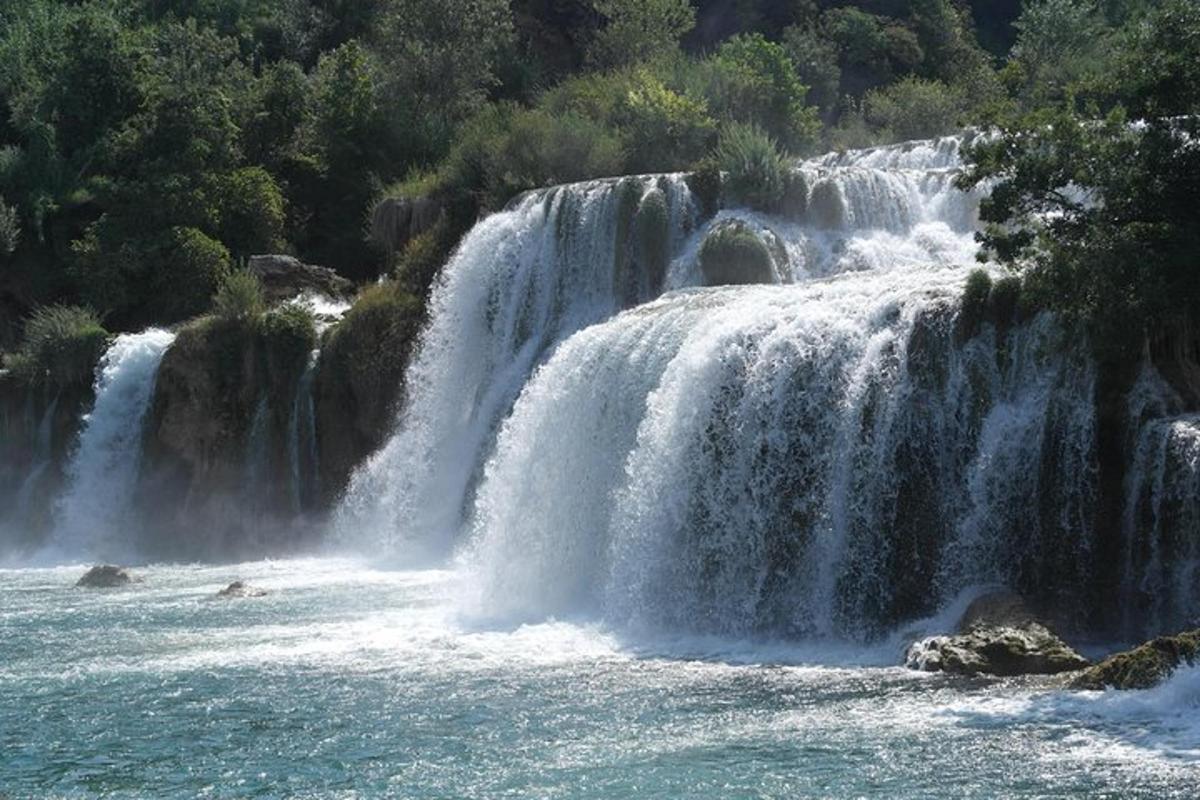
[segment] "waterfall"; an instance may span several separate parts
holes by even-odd
[[[633,241],[635,212],[649,192],[661,192],[667,208],[668,242],[674,249],[694,224],[691,195],[679,175],[593,182],[531,193],[519,199],[510,209],[487,218],[473,229],[443,272],[429,302],[429,319],[406,377],[406,397],[393,438],[356,472],[336,515],[339,535],[373,552],[389,549],[409,558],[422,552],[443,552],[454,539],[467,512],[478,472],[497,428],[536,365],[565,337],[626,307],[657,295],[663,286],[641,281]]]
[[[319,463],[317,447],[314,388],[316,371],[320,350],[313,350],[298,383],[289,414],[287,452],[289,468],[292,509],[298,515],[311,507],[320,492]]]
[[[912,619],[930,616],[972,585],[1003,584],[1082,629],[1110,570],[1111,544],[1097,540],[1100,491],[1096,369],[1085,336],[1049,314],[962,308],[963,285],[976,264],[979,191],[956,189],[962,139],[948,138],[820,157],[795,166],[806,200],[786,218],[730,206],[702,220],[679,177],[647,177],[567,186],[530,194],[475,227],[445,269],[435,290],[393,437],[354,477],[338,516],[343,541],[412,560],[454,551],[471,612],[512,621],[582,613],[624,628],[744,635],[871,638]],[[1127,593],[1151,596],[1167,620],[1197,607],[1192,577],[1197,555],[1196,421],[1148,401],[1130,419],[1140,455],[1127,494],[1137,509],[1125,525],[1127,559],[1119,571]],[[705,288],[698,255],[709,231],[732,220],[756,232],[772,251],[773,284]],[[671,210],[666,266],[630,257],[631,210],[661,190]]]
[[[144,419],[151,401],[158,365],[175,334],[159,329],[151,329],[141,333],[118,336],[104,355],[97,369],[94,408],[84,416],[78,442],[67,467],[67,486],[57,505],[51,549],[66,557],[112,559],[128,554],[133,546],[130,509],[140,463]]]

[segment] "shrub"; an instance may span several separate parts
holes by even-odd
[[[316,325],[312,312],[304,306],[295,304],[284,304],[263,314],[259,320],[258,331],[264,357],[268,382],[268,390],[274,397],[285,397],[289,396],[296,380],[298,380],[317,341]]]
[[[638,259],[644,270],[650,285],[655,292],[661,289],[669,257],[669,213],[664,193],[658,189],[652,189],[641,198],[634,219],[634,232]]]
[[[797,152],[809,151],[816,143],[820,127],[815,108],[804,105],[809,88],[800,82],[793,64],[783,47],[767,40],[759,34],[736,36],[722,44],[713,58],[692,67],[689,71],[703,82],[698,94],[707,98],[709,107],[716,116],[741,122],[760,125],[788,149]]]
[[[785,161],[774,140],[756,125],[730,124],[722,133],[716,153],[717,163],[726,173],[726,189],[735,200],[762,211],[774,211],[783,197],[786,168]]]
[[[961,127],[966,109],[966,99],[961,91],[940,82],[910,77],[885,88],[868,92],[864,100],[866,118],[871,125],[887,132],[883,138],[895,140],[924,139],[953,132]]]
[[[247,271],[239,271],[229,275],[213,298],[212,310],[217,319],[228,323],[247,325],[256,322],[263,312],[265,305],[262,286],[258,278]]]
[[[992,318],[995,324],[1002,327],[1009,325],[1016,319],[1022,306],[1022,283],[1020,278],[1016,276],[1007,276],[993,283],[990,292],[988,301]]]
[[[0,257],[11,255],[15,250],[20,239],[20,224],[16,207],[6,204],[4,199],[0,196]]]
[[[617,135],[600,123],[574,113],[554,114],[538,109],[529,110],[501,104],[490,108],[470,122],[452,153],[448,167],[450,184],[479,195],[484,207],[497,208],[522,191],[538,187],[620,173],[624,162],[623,146]]]
[[[707,285],[762,283],[772,282],[774,274],[773,263],[770,250],[760,237],[744,223],[734,221],[716,225],[705,238],[699,252],[699,264]]]
[[[194,228],[171,228],[158,245],[147,248],[143,256],[153,271],[156,303],[155,316],[158,320],[172,322],[183,319],[203,311],[213,294],[229,276],[230,254],[224,245]]]
[[[220,198],[220,239],[237,256],[275,252],[282,248],[285,219],[285,202],[282,192],[272,176],[264,168],[255,166],[237,170],[221,178],[218,183]]]
[[[94,311],[85,307],[59,305],[38,308],[26,322],[23,339],[16,354],[9,359],[8,365],[19,378],[33,384],[46,384],[57,388],[82,387],[91,384],[96,365],[105,351],[110,337]]]
[[[978,269],[972,271],[968,276],[962,296],[958,323],[960,335],[965,339],[976,335],[988,311],[988,303],[992,288],[992,280],[990,276],[985,270]]]
[[[719,209],[721,204],[722,178],[720,170],[715,158],[710,157],[701,160],[697,165],[694,171],[686,176],[686,182],[699,207],[702,214],[706,217],[714,215]]]

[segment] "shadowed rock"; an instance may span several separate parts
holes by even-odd
[[[1055,674],[1083,669],[1090,664],[1031,614],[1019,597],[1005,593],[996,593],[983,596],[972,603],[958,624],[958,635],[934,637],[915,643],[906,654],[906,663],[910,668],[928,671],[941,671],[966,675],[986,674],[1000,676],[1011,676],[1027,674]]]
[[[249,586],[241,581],[234,581],[226,587],[218,592],[216,596],[220,598],[249,597],[259,597],[267,595],[267,591],[259,588]]]
[[[1167,678],[1181,665],[1194,665],[1200,663],[1200,628],[1173,636],[1159,637],[1129,651],[1118,653],[1105,659],[1088,669],[1072,682],[1072,688],[1098,690],[1107,688],[1126,689],[1145,689],[1153,687]]]
[[[313,293],[335,299],[349,297],[353,291],[353,285],[347,280],[328,268],[306,264],[291,256],[275,254],[250,256],[247,269],[261,281],[266,298],[273,303],[291,299],[309,293]]]
[[[112,565],[98,565],[89,569],[77,582],[76,586],[87,588],[112,588],[127,585],[135,581],[124,568]]]

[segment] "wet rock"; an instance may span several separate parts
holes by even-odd
[[[224,598],[258,597],[265,596],[268,592],[262,589],[250,586],[241,581],[234,581],[224,588],[217,592],[217,597]]]
[[[1200,628],[1173,636],[1159,637],[1131,650],[1115,654],[1090,667],[1071,683],[1073,688],[1097,690],[1108,688],[1125,689],[1144,689],[1153,687],[1170,676],[1178,666],[1200,664]]]
[[[699,252],[699,263],[706,285],[711,286],[776,282],[772,247],[747,224],[736,220],[718,223],[705,237]],[[770,234],[772,244],[778,241],[778,237]]]
[[[329,268],[306,264],[291,256],[275,254],[250,256],[248,268],[262,283],[264,294],[269,302],[280,302],[307,294],[316,294],[335,299],[348,298],[353,292],[353,284]]]
[[[1033,674],[1055,674],[1087,668],[1089,663],[1042,623],[1036,620],[1019,597],[1005,593],[996,593],[983,596],[972,603],[958,624],[958,635],[933,637],[916,643],[909,648],[906,658],[907,667],[926,671],[941,671],[966,675],[984,674],[1002,676]]]
[[[136,580],[123,568],[112,565],[97,565],[89,569],[77,582],[75,586],[87,588],[112,588],[127,585]]]

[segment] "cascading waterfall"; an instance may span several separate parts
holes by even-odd
[[[687,186],[679,175],[593,182],[531,193],[518,200],[511,209],[484,219],[467,237],[435,286],[429,305],[430,320],[406,377],[406,399],[392,440],[356,472],[336,516],[339,536],[375,552],[387,548],[411,559],[419,551],[442,553],[454,540],[470,505],[473,487],[496,430],[536,365],[565,337],[628,306],[655,297],[663,286],[648,282],[632,241],[638,208],[649,192],[660,192],[666,207],[667,246],[675,249],[693,225],[693,204]]]
[[[151,329],[140,333],[120,335],[108,349],[97,368],[94,408],[84,417],[78,443],[67,468],[67,486],[58,503],[50,549],[61,556],[112,559],[129,552],[132,546],[130,510],[140,464],[144,417],[150,404],[159,363],[174,338],[174,333],[158,329]]]
[[[678,178],[638,178],[636,195],[660,188],[671,198],[670,254],[659,293],[622,254],[628,224],[619,181],[598,182],[535,193],[478,225],[442,274],[418,356],[406,377],[408,397],[392,441],[356,475],[339,515],[343,526],[403,555],[441,553],[457,544],[464,588],[478,614],[513,619],[597,613],[618,626],[747,635],[869,637],[935,611],[971,585],[1005,584],[1082,628],[1108,551],[1096,539],[1099,487],[1095,367],[1085,340],[1051,316],[989,312],[973,323],[961,304],[963,284],[975,264],[978,192],[955,189],[961,139],[949,138],[815,158],[796,169],[808,191],[803,210],[784,218],[729,207],[701,224]],[[1196,550],[1191,418],[1167,419],[1155,409],[1131,421],[1144,456],[1128,492],[1141,509],[1125,528],[1130,552],[1120,580],[1152,595],[1174,615],[1196,603],[1184,594]],[[732,219],[758,232],[773,254],[777,284],[706,288],[697,255],[708,232]],[[1163,576],[1155,553],[1171,547],[1171,576]]]

